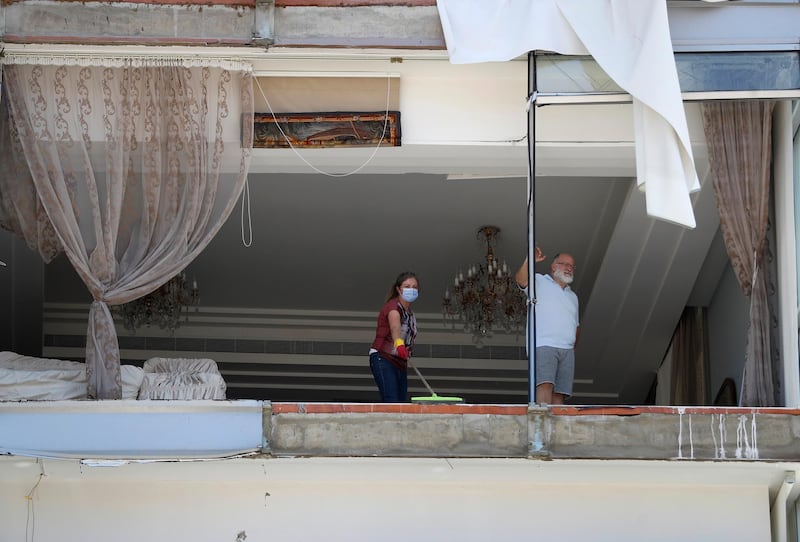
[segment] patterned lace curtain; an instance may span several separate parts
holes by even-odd
[[[39,199],[18,139],[8,117],[7,104],[4,100],[0,107],[0,161],[3,173],[0,177],[0,228],[16,234],[24,240],[30,249],[39,253],[46,264],[51,261],[64,250]]]
[[[741,288],[750,301],[749,318],[740,402],[740,406],[776,406],[778,402],[773,374],[773,364],[770,334],[770,315],[768,301],[768,268],[765,264],[765,251],[769,212],[771,157],[771,119],[774,102],[761,100],[723,101],[706,103],[703,107],[704,125],[721,228],[727,252]]]
[[[5,174],[0,185],[0,225],[18,232],[49,261],[61,247],[94,298],[90,308],[86,347],[89,398],[112,399],[121,398],[119,346],[109,305],[121,304],[150,293],[181,271],[205,248],[232,211],[246,181],[252,147],[253,111],[251,66],[242,63],[228,62],[145,61],[140,59],[113,60],[103,65],[87,65],[86,60],[66,59],[5,59],[3,78],[4,127],[0,157]],[[20,167],[20,158],[28,168]]]

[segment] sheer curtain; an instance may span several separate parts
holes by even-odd
[[[13,233],[24,239],[29,248],[39,253],[46,264],[51,261],[64,250],[38,197],[15,130],[9,120],[5,100],[0,106],[0,163],[4,172],[0,177],[0,228]]]
[[[765,261],[765,250],[769,213],[771,158],[771,118],[774,102],[762,100],[708,102],[703,107],[704,125],[721,228],[727,252],[741,288],[750,301],[749,319],[740,402],[740,406],[773,406],[778,403],[773,375],[768,298],[768,268]]]
[[[6,59],[4,70],[4,98],[10,123],[5,124],[12,146],[3,141],[3,169],[21,157],[27,165],[27,175],[18,166],[2,187],[3,211],[18,218],[1,220],[8,227],[31,232],[35,226],[23,224],[25,216],[43,208],[56,235],[28,236],[47,260],[52,243],[59,243],[94,299],[89,311],[86,347],[89,398],[113,399],[121,396],[118,342],[109,306],[124,303],[152,292],[188,265],[207,245],[231,213],[246,179],[252,147],[253,111],[251,66],[241,62],[122,59],[98,62],[81,59]],[[30,197],[32,184],[37,198]]]

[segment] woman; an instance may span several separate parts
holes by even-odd
[[[376,334],[370,350],[370,367],[383,402],[405,402],[407,393],[407,360],[411,355],[416,335],[416,319],[409,306],[418,298],[419,286],[415,273],[403,272],[396,279],[389,292],[387,299],[378,316]]]

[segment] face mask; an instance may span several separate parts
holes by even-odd
[[[415,301],[418,297],[418,290],[415,288],[403,288],[402,291],[401,298],[405,301],[409,303]]]

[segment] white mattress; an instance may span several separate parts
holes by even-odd
[[[84,363],[57,359],[26,356],[3,350],[0,354],[0,401],[49,400],[74,400],[85,399],[88,385]],[[122,399],[133,399],[137,398],[144,374],[143,369],[132,365],[121,365]]]
[[[152,358],[145,361],[143,366],[144,374],[138,397],[144,400],[182,400],[201,399],[222,400],[226,399],[226,385],[214,360],[199,358]]]

